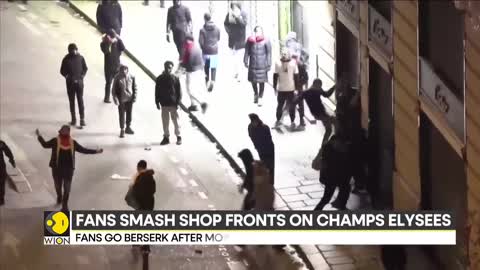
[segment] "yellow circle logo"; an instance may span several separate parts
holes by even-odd
[[[47,229],[50,233],[60,235],[66,232],[69,228],[69,221],[68,217],[65,213],[61,212],[54,212],[47,216],[46,223]]]

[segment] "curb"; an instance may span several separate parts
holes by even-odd
[[[230,154],[229,154],[217,139],[193,113],[189,111],[185,105],[181,103],[180,106],[183,111],[188,114],[191,119],[208,138],[212,142],[216,144],[216,148],[219,150],[222,155],[229,163],[236,173],[245,178],[245,173]],[[155,81],[156,77],[146,66],[127,49],[126,48],[125,54],[147,74],[151,79]],[[69,7],[82,16],[84,20],[85,20],[98,30],[98,26],[95,21],[72,2],[68,2]],[[312,263],[308,259],[306,254],[299,245],[291,245],[296,251],[299,256],[303,261],[308,269],[314,270]]]

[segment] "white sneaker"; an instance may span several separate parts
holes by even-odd
[[[262,101],[262,100],[263,99],[259,97],[258,99],[258,103],[257,103],[260,108],[263,104]]]

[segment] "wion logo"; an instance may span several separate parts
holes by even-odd
[[[52,211],[44,211],[44,245],[70,245],[70,229],[69,214],[68,212]]]

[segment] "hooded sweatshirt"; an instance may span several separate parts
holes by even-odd
[[[199,41],[200,46],[204,55],[217,55],[218,53],[218,42],[220,39],[220,31],[216,25],[211,21],[205,23],[202,29],[200,30]]]
[[[290,92],[296,90],[296,82],[299,71],[297,66],[296,61],[288,57],[282,57],[279,62],[277,62],[275,66],[274,81],[274,88],[281,92]],[[277,80],[278,82],[278,89],[277,86]]]
[[[154,171],[150,169],[139,172],[136,176],[135,181],[133,187],[133,193],[135,198],[139,204],[139,210],[153,210],[154,206],[154,195],[156,191],[156,185],[155,180],[153,176],[154,175]]]

